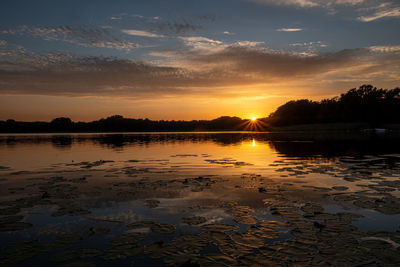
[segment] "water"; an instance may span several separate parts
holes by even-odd
[[[6,264],[48,265],[69,263],[102,265],[131,264],[159,266],[188,264],[207,265],[244,265],[254,262],[264,265],[270,263],[295,263],[307,265],[314,263],[341,264],[369,261],[386,264],[387,253],[396,249],[400,239],[398,231],[400,224],[400,139],[398,134],[389,132],[377,135],[373,132],[321,133],[294,132],[290,133],[214,132],[210,133],[157,133],[0,135],[0,236],[2,241],[0,262]],[[345,246],[359,246],[350,251],[341,250],[340,246],[328,246],[341,243]],[[388,248],[384,252],[372,250],[382,246]],[[328,254],[333,251],[341,258]]]

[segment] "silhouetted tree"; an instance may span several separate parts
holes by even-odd
[[[361,85],[358,89],[354,88],[345,93],[331,99],[325,99],[319,102],[304,100],[291,101],[281,106],[273,113],[269,116],[267,121],[272,125],[287,125],[313,123],[344,122],[360,122],[369,123],[373,128],[382,123],[396,123],[400,122],[400,117],[396,114],[400,114],[400,88],[396,88],[391,90],[385,89],[378,89],[370,85]]]
[[[70,118],[62,117],[61,117],[53,119],[50,123],[52,130],[55,131],[59,132],[60,131],[69,131],[73,130],[73,123],[71,119]]]
[[[320,104],[316,102],[305,99],[301,99],[303,100],[290,101],[285,104],[281,106],[273,113],[269,117],[269,122],[274,125],[287,125],[298,124],[311,123],[317,121],[317,117],[319,113],[320,109]]]

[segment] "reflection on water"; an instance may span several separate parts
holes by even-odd
[[[0,135],[0,236],[2,241],[0,259],[1,264],[37,265],[72,264],[101,265],[130,264],[159,266],[203,265],[229,266],[285,264],[283,265],[353,265],[363,262],[380,265],[399,261],[400,238],[398,234],[400,223],[400,137],[393,132],[378,136],[372,132],[342,133],[220,133],[69,134],[49,135]]]
[[[0,135],[0,146],[3,148],[10,148],[15,146],[28,145],[36,145],[51,144],[55,147],[61,149],[70,149],[73,145],[86,144],[99,145],[114,149],[124,148],[132,146],[145,146],[157,144],[191,143],[195,144],[211,142],[219,146],[230,145],[239,145],[245,142],[250,142],[254,146],[258,143],[267,143],[273,146],[278,152],[290,155],[297,152],[299,156],[315,155],[330,156],[339,156],[350,153],[372,154],[390,152],[398,150],[400,145],[399,135],[396,131],[378,135],[374,132],[341,132],[335,133],[329,132],[325,133],[313,132],[278,132],[264,133],[238,132],[234,133],[230,132],[190,133],[142,133],[110,134],[64,134],[8,135],[4,134]]]
[[[108,134],[30,135],[0,135],[0,158],[3,163],[8,161],[15,166],[21,163],[21,158],[30,157],[30,162],[41,161],[55,164],[58,157],[74,160],[85,154],[84,160],[92,160],[105,159],[116,153],[121,153],[127,157],[135,157],[136,153],[141,156],[142,151],[149,151],[156,157],[163,155],[168,157],[180,151],[203,154],[228,155],[232,153],[242,155],[241,160],[247,159],[253,155],[256,149],[259,158],[271,158],[272,153],[283,157],[320,157],[331,159],[343,156],[361,157],[365,155],[372,155],[394,153],[400,152],[400,137],[396,134],[376,135],[372,133],[357,132],[347,133],[325,133],[323,134],[302,132],[304,133],[154,133],[132,134]]]

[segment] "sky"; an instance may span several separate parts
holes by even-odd
[[[75,121],[89,121],[117,114],[127,117],[172,120],[212,119],[224,115],[244,118],[266,117],[279,106],[290,100],[306,98],[316,100],[333,97],[363,84],[371,84],[380,88],[400,87],[400,0],[210,0],[195,1],[191,0],[114,0],[58,1],[2,0],[0,11],[0,120],[11,119],[29,121],[50,120],[56,117],[69,117]]]

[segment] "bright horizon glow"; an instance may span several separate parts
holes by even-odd
[[[253,122],[257,120],[257,118],[256,117],[252,117],[251,119]]]
[[[249,123],[261,125],[262,120],[251,117],[264,118],[288,101],[302,99],[318,101],[336,96],[365,84],[390,89],[399,87],[400,38],[398,34],[400,4],[393,0],[387,0],[384,5],[379,0],[338,0],[334,1],[310,0],[273,1],[269,0],[203,0],[200,5],[176,0],[164,1],[146,0],[103,2],[95,6],[91,1],[74,2],[62,0],[37,4],[27,0],[5,1],[0,12],[0,120],[14,119],[20,121],[49,121],[58,117],[68,117],[75,121],[92,121],[114,115],[121,115],[127,118],[147,118],[153,120],[211,120],[225,115],[245,118]]]

